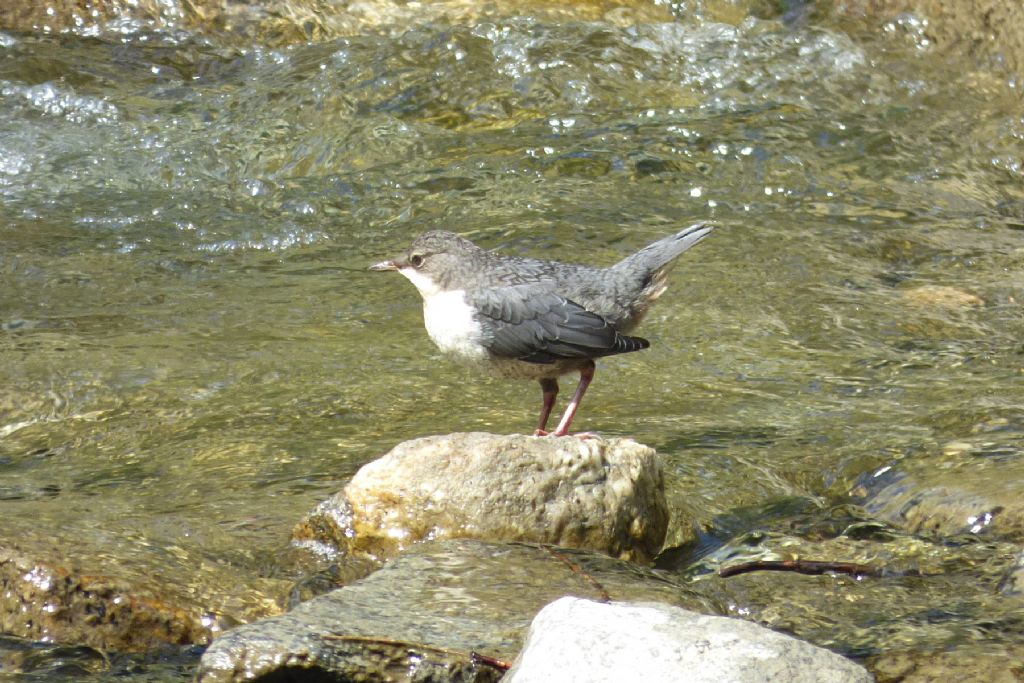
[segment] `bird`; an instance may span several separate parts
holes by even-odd
[[[597,358],[642,350],[651,346],[648,340],[627,334],[636,327],[667,287],[667,278],[678,257],[712,233],[713,224],[699,222],[650,244],[607,268],[504,255],[484,249],[451,231],[435,230],[420,234],[400,256],[369,266],[371,271],[396,271],[413,283],[422,297],[424,324],[431,341],[447,356],[470,367],[502,378],[538,380],[542,391],[542,406],[535,436],[566,436],[595,371]],[[546,430],[559,390],[558,377],[576,371],[580,377],[576,391],[553,433]]]

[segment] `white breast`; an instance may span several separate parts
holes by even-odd
[[[429,336],[442,352],[460,361],[474,363],[487,360],[488,356],[486,351],[481,345],[483,331],[480,324],[474,317],[472,308],[466,302],[464,290],[442,291],[433,281],[411,268],[404,268],[399,271],[416,286],[423,298],[424,304],[424,323]]]
[[[486,350],[480,345],[483,335],[480,324],[474,318],[472,309],[466,302],[463,289],[435,294],[424,300],[424,323],[429,336],[442,351],[464,361],[483,360],[487,358]]]

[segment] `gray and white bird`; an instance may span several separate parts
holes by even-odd
[[[628,335],[667,287],[667,277],[678,256],[705,238],[714,226],[700,222],[651,244],[610,267],[602,268],[501,255],[485,250],[449,231],[431,231],[418,236],[401,256],[369,267],[375,271],[398,271],[415,285],[423,299],[424,323],[429,336],[441,351],[455,360],[503,378],[538,379],[544,396],[536,435],[544,435],[558,391],[557,377],[577,370],[581,377],[573,398],[553,434],[565,436],[595,372],[594,358],[647,349],[649,341]]]

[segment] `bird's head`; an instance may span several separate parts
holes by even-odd
[[[446,291],[466,288],[465,280],[472,274],[475,263],[485,252],[471,242],[453,233],[444,231],[431,231],[418,236],[404,253],[393,259],[372,265],[369,269],[375,271],[397,271],[410,280],[424,297]]]

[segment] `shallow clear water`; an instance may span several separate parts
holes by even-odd
[[[281,553],[294,522],[366,462],[409,437],[460,430],[523,431],[532,428],[541,397],[537,385],[478,378],[443,361],[423,333],[418,294],[402,278],[365,271],[427,229],[447,228],[508,253],[606,264],[692,221],[713,219],[719,230],[682,260],[667,292],[637,333],[652,340],[651,350],[602,361],[576,427],[648,442],[666,457],[675,501],[721,540],[759,529],[805,530],[846,500],[859,478],[888,463],[941,460],[945,443],[967,440],[1018,463],[1024,422],[1021,299],[1024,295],[1024,124],[1018,95],[995,76],[968,70],[925,49],[911,25],[856,42],[837,28],[750,18],[733,26],[681,14],[674,23],[551,22],[526,16],[459,25],[430,24],[291,47],[221,44],[192,34],[131,32],[102,38],[0,34],[0,515],[13,529],[70,539],[68,545],[107,550],[128,575],[180,571],[182,592],[211,598],[211,611],[254,616],[279,599],[293,573]],[[897,611],[926,612],[952,590],[970,607],[942,620],[944,638],[966,640],[986,612],[1019,623],[1021,610],[997,598],[990,585],[1009,562],[1015,546],[995,538],[985,561],[935,541],[926,554],[961,563],[944,591],[905,585]],[[892,591],[867,591],[837,634],[809,628],[802,634],[854,654],[886,650],[893,631],[871,626]],[[242,604],[216,605],[234,581],[253,584]],[[737,593],[756,612],[771,586]],[[899,646],[931,648],[939,637],[924,633]],[[227,557],[230,574],[211,568]]]

